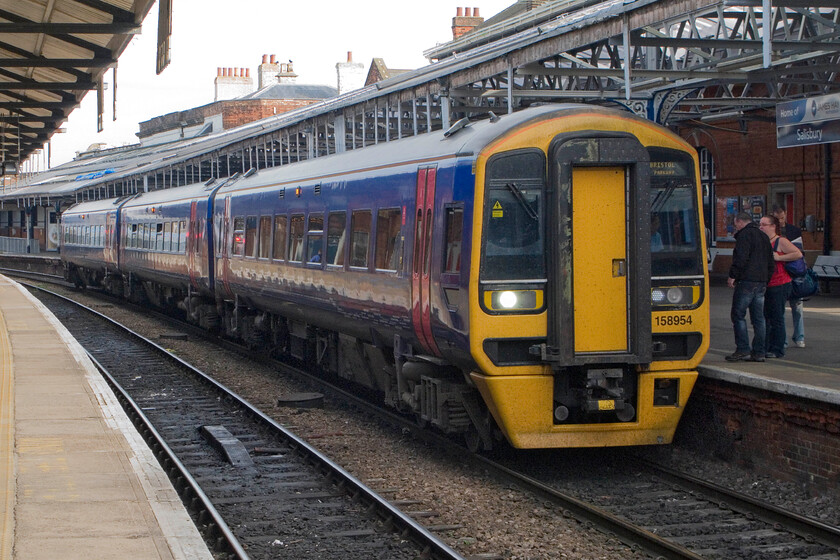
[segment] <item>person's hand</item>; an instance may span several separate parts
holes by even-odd
[[[728,277],[727,283],[730,288],[734,288],[735,286],[735,279],[730,277],[729,279]]]

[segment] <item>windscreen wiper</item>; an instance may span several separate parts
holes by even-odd
[[[535,221],[538,221],[539,217],[536,210],[533,209],[525,198],[522,192],[516,184],[511,182],[505,185],[511,192],[526,212],[526,215]]]

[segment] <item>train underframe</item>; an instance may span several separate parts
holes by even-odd
[[[240,341],[249,347],[266,355],[300,363],[317,369],[320,373],[362,386],[376,393],[389,406],[414,417],[420,427],[432,427],[446,434],[463,437],[469,448],[477,450],[491,450],[503,437],[467,373],[435,357],[414,354],[412,346],[397,336],[392,340],[365,340],[255,308],[240,298],[231,301],[206,297],[181,288],[141,279],[133,275],[94,272],[74,266],[65,269],[65,278],[79,287],[89,286],[101,288],[110,294],[138,304],[146,304],[183,317],[189,322],[209,331]]]

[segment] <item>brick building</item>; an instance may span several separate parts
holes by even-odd
[[[703,180],[706,223],[711,230],[713,243],[720,258],[714,259],[714,272],[727,273],[733,245],[731,221],[734,213],[740,210],[751,212],[756,218],[776,205],[785,207],[789,222],[802,227],[806,258],[810,263],[820,254],[840,251],[840,214],[836,211],[840,196],[840,142],[787,148],[777,148],[775,114],[769,111],[749,114],[742,119],[716,122],[712,125],[680,129],[681,136],[698,148],[701,162],[701,176]]]
[[[218,68],[214,82],[215,92],[215,102],[206,105],[162,115],[140,123],[137,135],[142,145],[150,145],[190,138],[230,129],[244,124],[303,107],[338,95],[338,90],[332,86],[299,84],[291,62],[279,63],[274,55],[264,55],[257,71],[258,81],[256,89],[248,68]]]

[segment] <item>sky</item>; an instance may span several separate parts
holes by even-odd
[[[487,19],[513,4],[516,0],[428,0],[418,3],[403,3],[384,0],[323,0],[319,2],[272,0],[174,0],[170,64],[160,76],[155,74],[157,3],[153,6],[143,23],[141,34],[134,37],[118,61],[116,117],[113,121],[113,72],[106,71],[104,132],[96,132],[96,92],[91,91],[63,125],[66,132],[54,134],[51,140],[50,165],[55,166],[73,159],[76,153],[98,142],[114,147],[137,143],[138,123],[160,115],[204,105],[214,101],[214,81],[218,67],[249,68],[256,85],[257,68],[264,54],[276,54],[279,62],[292,60],[298,83],[336,86],[336,63],[347,61],[347,51],[353,51],[353,61],[363,63],[366,72],[373,58],[383,58],[388,68],[413,69],[428,65],[422,51],[451,40],[451,26],[457,7],[479,7],[481,16]],[[37,171],[47,169],[44,155],[32,163]]]

